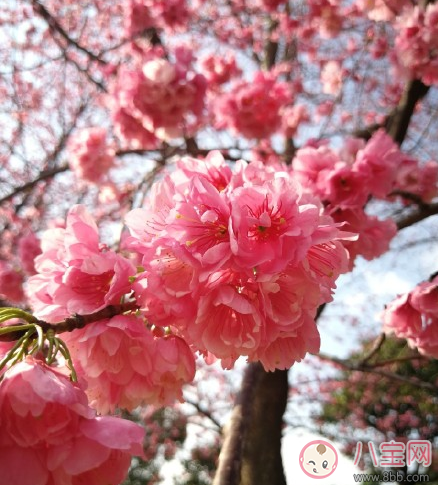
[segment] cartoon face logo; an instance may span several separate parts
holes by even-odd
[[[338,461],[338,456],[336,450],[329,442],[322,440],[315,440],[305,445],[301,451],[299,457],[300,467],[307,476],[317,479],[325,478],[329,476],[335,471]]]

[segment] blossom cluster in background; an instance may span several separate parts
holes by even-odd
[[[385,310],[382,314],[382,318],[384,325],[384,330],[388,333],[392,333],[397,337],[406,339],[411,347],[418,349],[420,353],[436,358],[438,358],[438,276],[433,276],[430,281],[422,283],[415,287],[411,292],[401,295],[387,306]]]

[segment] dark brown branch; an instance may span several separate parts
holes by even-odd
[[[417,104],[429,91],[430,87],[425,85],[419,80],[412,80],[407,85],[398,106],[397,107],[388,119],[386,130],[391,137],[400,145],[403,143],[414,111]]]
[[[19,194],[30,190],[40,182],[51,178],[60,173],[67,171],[69,167],[68,163],[60,166],[46,169],[40,172],[36,178],[12,190],[13,191],[0,199],[0,205],[12,199]],[[82,102],[74,116],[74,119],[70,125],[61,136],[58,143],[51,153],[47,157],[45,164],[46,167],[50,167],[53,165],[64,148],[71,133],[77,124],[77,120],[85,110],[87,106],[87,102]]]
[[[386,336],[384,333],[381,333],[375,340],[368,353],[366,353],[360,361],[361,365],[363,365],[367,363],[377,354],[385,340]]]
[[[426,95],[431,87],[425,85],[419,80],[411,80],[406,86],[402,97],[398,105],[385,119],[383,123],[376,123],[365,128],[356,130],[351,134],[355,137],[369,140],[376,131],[381,128],[385,128],[387,132],[394,140],[398,145],[402,144],[405,138],[412,117],[416,106]]]
[[[433,204],[423,205],[411,211],[407,214],[399,218],[396,222],[398,230],[408,227],[429,217],[438,214],[438,202]]]
[[[52,32],[55,32],[63,38],[67,43],[85,54],[94,61],[104,65],[108,63],[102,59],[102,58],[90,51],[75,40],[71,38],[65,30],[50,12],[40,2],[36,0],[32,0],[32,4],[36,13],[40,15],[47,23]]]
[[[194,407],[198,413],[204,416],[210,420],[213,424],[220,431],[222,430],[222,426],[220,422],[213,416],[211,412],[201,406],[198,402],[191,400],[185,396],[184,397],[184,401]]]
[[[0,205],[12,199],[17,195],[21,193],[25,192],[31,189],[40,182],[49,179],[58,174],[67,171],[69,168],[68,164],[42,171],[35,179],[24,184],[16,188],[10,193],[0,199]]]
[[[49,323],[35,318],[35,324],[42,328],[43,332],[46,333],[50,330],[57,334],[66,332],[70,332],[74,330],[83,328],[87,325],[102,320],[109,319],[117,315],[119,315],[129,311],[134,311],[138,309],[136,302],[131,302],[126,304],[116,305],[110,305],[97,312],[91,314],[79,315],[77,314],[67,318],[62,321],[54,323]],[[26,330],[21,331],[17,330],[16,332],[12,332],[4,335],[0,335],[0,341],[12,341],[17,340],[25,334]]]
[[[269,22],[268,33],[268,39],[265,45],[264,50],[264,58],[263,67],[267,70],[271,69],[275,65],[278,49],[278,42],[272,41],[270,37],[279,24],[271,18]]]

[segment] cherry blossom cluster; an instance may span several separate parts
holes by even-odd
[[[101,182],[106,177],[109,170],[114,164],[114,150],[108,146],[106,139],[106,131],[104,128],[95,127],[81,130],[70,138],[68,150],[69,162],[70,168],[77,176],[80,179],[95,183]]]
[[[407,0],[356,0],[356,4],[360,11],[366,12],[369,19],[377,22],[393,20],[403,9],[403,8],[411,3]]]
[[[0,424],[2,431],[0,437],[0,469],[2,473],[2,483],[10,485],[118,485],[124,478],[129,467],[132,455],[143,455],[142,443],[144,435],[144,429],[135,423],[115,417],[98,417],[95,411],[89,407],[86,394],[80,385],[71,382],[70,378],[59,369],[50,366],[28,355],[25,360],[8,369],[4,374],[0,387]]]
[[[200,62],[201,70],[207,81],[208,85],[208,90],[213,91],[229,81],[241,72],[236,63],[235,57],[230,53],[226,56],[221,56],[210,54],[202,58]]]
[[[318,146],[308,146],[298,150],[292,162],[293,171],[301,183],[312,193],[317,195],[324,203],[326,212],[332,216],[335,221],[346,223],[346,229],[360,235],[357,241],[344,241],[350,253],[350,264],[358,254],[370,260],[382,254],[388,250],[390,240],[395,236],[397,229],[393,219],[381,220],[365,213],[365,206],[371,197],[386,200],[393,199],[395,195],[407,192],[420,198],[425,202],[429,202],[437,196],[438,162],[431,161],[423,165],[403,154],[394,142],[383,130],[378,130],[367,143],[358,139],[349,139],[340,150],[335,150],[323,144]],[[408,199],[402,197],[403,203],[409,203]]]
[[[399,65],[407,73],[410,78],[414,78],[421,79],[425,84],[430,85],[438,83],[438,4],[434,3],[430,3],[425,8],[418,6],[406,8],[398,19],[396,26],[396,30],[398,34],[395,41],[395,51]]]
[[[132,210],[125,219],[132,235],[125,240],[126,248],[141,254],[143,271],[137,277],[133,287],[138,304],[150,323],[158,327],[170,327],[193,348],[205,356],[208,361],[214,358],[221,359],[223,367],[231,367],[238,357],[245,356],[250,361],[260,361],[267,370],[284,369],[303,358],[307,351],[315,352],[319,347],[319,336],[314,319],[318,306],[330,300],[337,276],[347,269],[347,253],[339,239],[343,236],[331,218],[322,214],[323,209],[318,199],[304,192],[291,174],[266,167],[261,163],[239,162],[233,174],[218,152],[212,152],[205,161],[187,158],[178,162],[176,170],[156,184],[148,208]]]
[[[214,112],[216,120],[216,127],[220,129],[228,128],[236,134],[250,139],[255,138],[260,139],[267,138],[280,129],[282,121],[282,108],[292,103],[293,99],[290,87],[288,83],[277,81],[275,76],[271,73],[257,72],[251,82],[245,81],[240,81],[234,84],[230,91],[220,96],[214,104]]]
[[[25,276],[35,275],[34,258],[41,253],[40,242],[33,232],[29,232],[19,237],[16,243],[17,249],[17,257],[10,257],[16,260],[16,265],[9,261],[0,260],[0,295],[7,300],[13,303],[18,303],[22,302],[25,296],[23,290],[23,285]]]
[[[131,315],[118,315],[110,319],[101,320],[86,327],[61,336],[67,342],[77,373],[87,381],[87,392],[92,406],[102,413],[113,412],[118,406],[131,410],[143,403],[167,404],[182,398],[181,389],[183,384],[192,380],[195,372],[194,356],[184,341],[176,336],[157,333],[153,334],[142,318]],[[69,211],[65,228],[57,228],[46,231],[42,239],[42,254],[35,259],[37,274],[29,278],[27,285],[28,299],[33,307],[35,315],[46,321],[55,323],[75,314],[92,314],[110,305],[117,304],[132,292],[130,280],[136,271],[134,265],[123,256],[99,244],[97,226],[83,206],[75,206]]]
[[[190,48],[179,47],[174,50],[174,61],[158,56],[155,51],[145,53],[144,58],[137,61],[134,66],[128,66],[120,68],[113,90],[110,103],[112,108],[116,134],[137,148],[155,148],[158,139],[163,140],[180,136],[189,132],[195,126],[202,114],[204,107],[204,97],[206,89],[206,81],[204,76],[195,72],[192,67],[193,57]]]
[[[341,30],[344,18],[343,18],[338,1],[334,0],[308,0],[309,10],[309,20],[312,27],[318,30],[322,38],[331,38],[336,36]]]
[[[422,283],[415,287],[411,292],[401,295],[388,305],[382,314],[382,318],[385,332],[394,334],[398,337],[407,339],[410,346],[418,349],[420,353],[436,358],[438,358],[438,276],[433,276],[430,281]]]
[[[128,37],[132,37],[140,34],[148,29],[157,28],[169,29],[170,31],[178,30],[186,25],[190,18],[190,12],[186,0],[127,0],[125,3],[125,30]]]

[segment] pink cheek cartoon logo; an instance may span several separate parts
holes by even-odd
[[[338,462],[338,457],[337,452],[333,446],[333,445],[326,441],[322,440],[315,440],[305,445],[301,451],[299,457],[300,466],[304,473],[311,478],[320,479],[330,476],[336,469]]]

